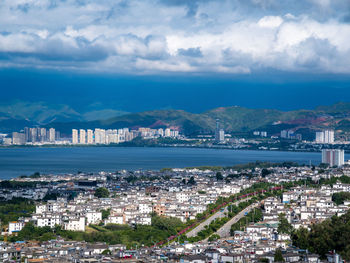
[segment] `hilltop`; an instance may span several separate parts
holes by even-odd
[[[284,129],[290,129],[306,134],[317,129],[330,127],[345,133],[350,132],[350,103],[340,102],[336,104],[328,106],[320,106],[312,110],[306,110],[282,111],[274,109],[254,109],[237,106],[221,107],[200,113],[192,113],[181,110],[157,110],[134,113],[126,113],[112,109],[99,110],[83,113],[79,113],[66,105],[56,105],[52,106],[42,103],[38,103],[34,105],[21,103],[5,107],[0,105],[0,131],[19,130],[25,126],[30,126],[37,125],[47,127],[53,127],[59,130],[63,133],[70,134],[72,128],[100,128],[113,129],[126,127],[131,128],[146,127],[155,128],[176,127],[182,131],[186,135],[209,134],[214,132],[216,119],[220,119],[222,126],[227,133],[246,133],[255,130],[262,130],[266,131],[270,134],[277,134]]]

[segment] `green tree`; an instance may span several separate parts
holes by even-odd
[[[268,169],[264,168],[263,168],[261,172],[261,176],[264,178],[271,173]]]
[[[305,228],[302,227],[297,230],[293,232],[292,236],[293,244],[298,247],[302,249],[306,249],[310,246],[309,245],[308,237],[309,231]]]
[[[350,200],[350,193],[348,192],[340,192],[338,193],[334,193],[332,196],[332,201],[336,203],[338,205],[343,204],[345,200]]]
[[[208,238],[209,243],[210,242],[215,241],[221,238],[220,237],[220,236],[216,234],[214,234],[212,235]]]
[[[97,188],[95,191],[95,194],[94,195],[99,198],[108,198],[109,196],[109,192],[106,188],[102,187],[99,187],[101,188]]]
[[[283,257],[281,249],[277,248],[279,249],[276,249],[274,257],[274,262],[283,262],[285,261]]]
[[[279,214],[279,221],[278,230],[277,228],[278,233],[282,234],[291,234],[291,233],[293,229],[292,225],[289,223],[285,215],[285,214],[281,213],[283,214]]]
[[[216,179],[219,181],[223,180],[224,178],[221,172],[217,172],[216,175]]]
[[[110,213],[110,209],[106,209],[108,210],[101,210],[102,214],[102,220],[107,219],[109,217]]]
[[[105,250],[100,254],[105,255],[111,255],[111,251],[108,249]]]
[[[191,177],[189,178],[191,179],[189,179],[187,184],[193,185],[197,183],[196,182],[193,176]]]

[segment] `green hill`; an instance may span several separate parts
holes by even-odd
[[[135,113],[126,113],[112,109],[99,110],[88,112],[81,114],[65,105],[55,105],[51,107],[43,103],[30,104],[18,103],[9,107],[0,106],[0,130],[8,129],[7,124],[12,122],[17,127],[21,125],[21,121],[25,125],[34,124],[43,125],[46,127],[54,127],[63,133],[70,134],[72,128],[83,129],[92,128],[97,128],[114,129],[126,127],[133,129],[140,127],[160,128],[171,127],[178,127],[185,135],[208,134],[213,133],[215,129],[216,119],[219,119],[222,127],[228,133],[245,133],[257,130],[262,130],[267,131],[269,135],[278,134],[284,129],[289,129],[306,134],[310,131],[310,135],[315,130],[329,127],[345,133],[350,132],[350,103],[339,103],[329,106],[321,106],[313,110],[307,110],[283,111],[272,109],[253,109],[236,106],[216,108],[199,114],[187,112],[182,110],[158,110]]]

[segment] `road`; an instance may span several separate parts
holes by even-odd
[[[249,213],[252,209],[258,207],[260,203],[261,202],[256,202],[258,203],[254,203],[247,207],[232,218],[225,224],[219,229],[217,231],[215,234],[217,234],[221,237],[219,238],[226,238],[230,236],[230,232],[231,226],[237,222],[243,217],[244,217],[245,213]]]
[[[225,211],[226,213],[228,212],[227,207],[229,206],[226,206],[223,211],[220,210],[207,219],[201,223],[196,227],[187,233],[186,234],[187,237],[192,237],[196,236],[198,232],[199,232],[205,228],[205,226],[209,225],[214,219],[225,217]],[[251,197],[244,199],[231,203],[237,205],[242,202],[245,201],[249,200]]]

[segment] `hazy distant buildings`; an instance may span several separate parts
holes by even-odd
[[[38,128],[39,133],[38,134],[38,141],[42,142],[46,142],[47,140],[47,132],[46,128]]]
[[[322,163],[325,163],[330,165],[330,167],[336,166],[338,167],[344,165],[344,150],[336,149],[323,149],[322,152]]]
[[[50,128],[49,131],[49,133],[48,138],[49,142],[55,142],[56,138],[56,132],[54,128]]]
[[[14,132],[12,134],[12,144],[15,145],[21,145],[25,144],[25,135],[24,133]]]
[[[265,131],[253,131],[253,135],[256,136],[267,137],[267,132]]]
[[[282,130],[280,133],[280,137],[286,139],[302,140],[302,135],[298,133],[296,133],[292,130]]]
[[[86,144],[86,131],[84,129],[80,129],[79,134],[79,143],[82,144]]]
[[[78,130],[74,129],[72,129],[72,144],[78,144]]]
[[[164,137],[171,137],[171,131],[168,127],[166,130],[165,128]]]
[[[328,130],[320,131],[316,132],[315,141],[315,142],[320,143],[334,143],[334,131],[332,130],[326,129]]]
[[[93,144],[94,141],[93,130],[89,129],[87,131],[87,144]]]
[[[90,129],[86,130],[82,129],[79,130],[75,129],[72,130],[72,144],[116,144],[124,142],[133,140],[134,138],[139,136],[145,139],[155,138],[160,137],[166,137],[177,138],[179,135],[179,131],[175,129],[169,128],[165,129],[154,129],[141,127],[136,130],[129,131],[129,128],[117,129],[108,129],[108,130],[97,128],[94,130]]]
[[[215,142],[217,143],[221,143],[225,141],[225,134],[224,130],[220,128],[220,123],[218,118],[216,121],[215,138]]]

